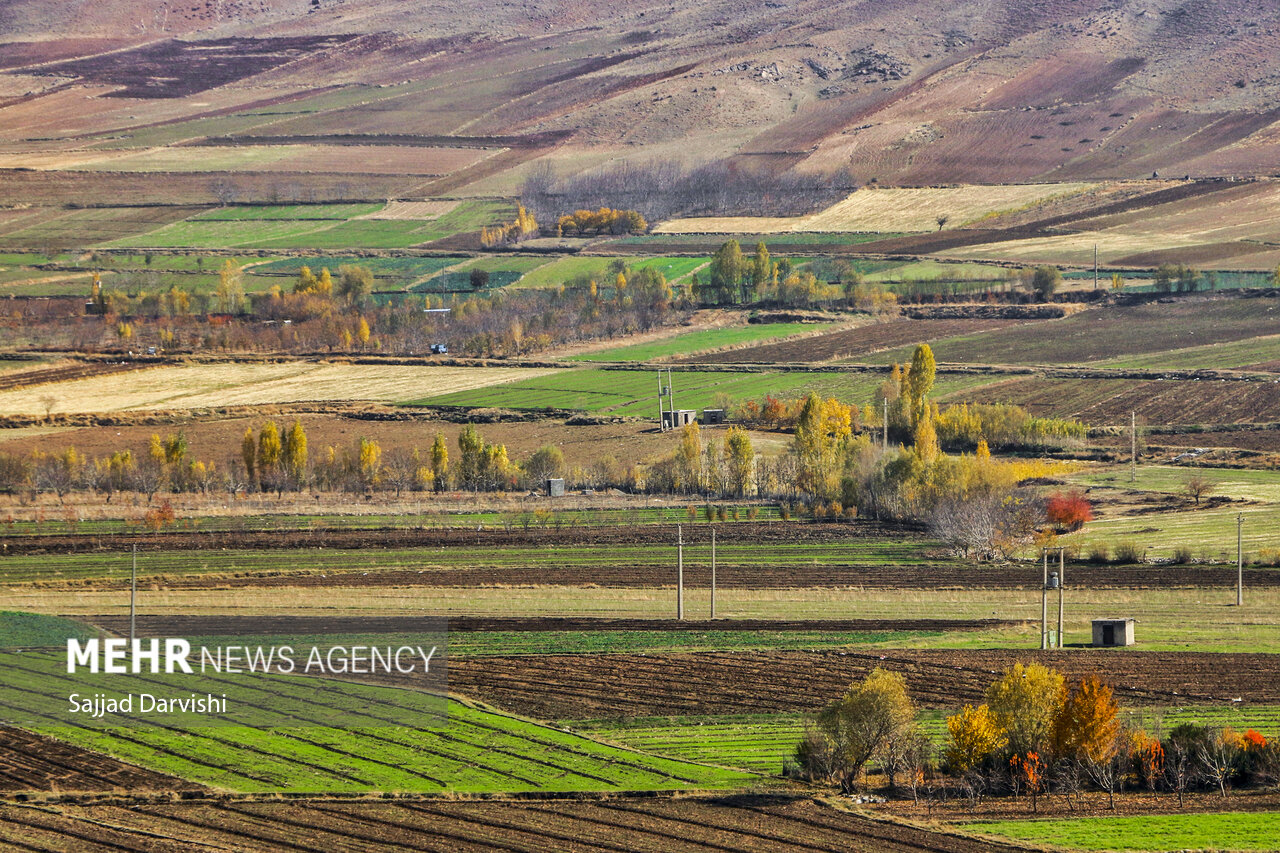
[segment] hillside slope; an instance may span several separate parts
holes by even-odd
[[[851,176],[855,181],[910,184],[1213,175],[1268,175],[1280,170],[1280,8],[1263,0],[967,0],[941,6],[921,0],[711,0],[675,5],[655,0],[591,0],[569,4],[540,0],[499,4],[398,3],[387,0],[114,0],[52,4],[38,0],[5,0],[0,9],[0,133],[5,152],[81,147],[88,138],[128,147],[240,134],[279,137],[355,134],[532,139],[529,153],[465,178],[495,190],[511,188],[531,162],[548,157],[562,169],[589,168],[617,157],[707,160],[730,156],[741,166]],[[159,137],[138,132],[159,126],[177,129]]]

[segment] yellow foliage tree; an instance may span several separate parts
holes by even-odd
[[[1003,749],[1007,743],[1007,737],[996,721],[988,706],[984,704],[975,707],[967,703],[960,712],[947,718],[947,728],[950,739],[946,752],[947,761],[953,769],[961,772],[980,765],[990,756]]]
[[[985,698],[998,727],[1006,733],[1010,750],[1017,755],[1027,755],[1034,752],[1040,752],[1051,743],[1055,721],[1062,706],[1064,678],[1059,672],[1037,663],[1026,664],[1016,663],[988,687]]]

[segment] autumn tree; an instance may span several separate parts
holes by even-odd
[[[363,305],[367,303],[372,292],[374,280],[373,274],[368,267],[356,265],[344,265],[339,268],[339,283],[338,287],[339,295],[352,305]]]
[[[241,446],[241,455],[247,481],[252,485],[256,480],[256,444],[252,426],[248,426],[243,434]]]
[[[295,487],[300,487],[305,482],[308,457],[307,436],[299,418],[295,418],[285,435],[283,441],[282,453],[285,472]]]
[[[724,456],[727,468],[728,484],[730,491],[736,496],[744,495],[752,480],[754,457],[754,452],[749,435],[746,430],[732,425],[727,431],[724,440]]]
[[[947,763],[955,770],[961,772],[979,767],[990,757],[996,754],[1007,745],[1007,736],[997,723],[988,705],[983,704],[976,707],[967,703],[958,713],[947,718],[947,727],[949,738],[946,754]]]
[[[915,708],[906,692],[905,679],[899,674],[876,667],[860,682],[853,683],[844,695],[826,706],[817,716],[810,734],[798,747],[797,760],[811,778],[826,778],[837,783],[845,794],[855,789],[859,776],[868,761],[878,753],[897,748],[916,731]]]
[[[459,451],[458,476],[459,486],[476,492],[480,487],[480,478],[482,462],[481,456],[484,449],[484,441],[473,424],[467,424],[460,432],[457,440]]]
[[[1114,809],[1114,793],[1118,774],[1115,762],[1119,755],[1121,726],[1118,717],[1119,710],[1112,688],[1104,684],[1095,676],[1088,676],[1081,680],[1063,699],[1061,708],[1054,721],[1053,733],[1054,751],[1059,756],[1071,759],[1082,765],[1097,785],[1109,793],[1110,807]]]
[[[704,478],[701,431],[697,422],[693,421],[681,427],[680,438],[675,457],[676,481],[676,490],[691,493],[702,491]]]
[[[744,277],[746,270],[746,263],[737,240],[728,240],[718,249],[711,260],[709,268],[710,284],[716,295],[716,301],[721,303],[732,302],[734,292]]]
[[[432,481],[436,492],[444,491],[448,485],[449,460],[447,443],[442,433],[436,433],[431,450],[430,466],[432,474]]]
[[[559,447],[551,444],[546,444],[536,450],[525,463],[524,469],[531,484],[536,486],[548,479],[563,477],[565,469],[565,461],[563,453]]]
[[[244,309],[245,299],[241,269],[228,258],[219,272],[219,281],[214,294],[214,304],[219,312],[229,314],[240,314]]]
[[[380,482],[383,468],[381,445],[376,441],[362,437],[359,442],[358,457],[358,471],[362,486],[367,489],[372,488]]]
[[[914,426],[924,412],[928,395],[934,384],[936,376],[936,361],[929,344],[920,344],[914,351],[911,364],[905,374],[901,374],[901,384],[900,395],[906,407],[910,426]]]
[[[1047,520],[1063,531],[1078,531],[1086,522],[1093,520],[1092,506],[1082,492],[1076,488],[1064,493],[1060,492],[1049,496],[1044,507]]]
[[[1051,744],[1055,721],[1062,705],[1064,680],[1061,674],[1038,663],[1025,664],[1015,663],[988,687],[985,698],[997,725],[1006,733],[1009,751],[1016,755],[1026,755],[1033,752],[1043,752]]]
[[[264,490],[283,491],[284,481],[280,467],[283,451],[283,445],[278,426],[274,421],[268,421],[259,431],[256,469],[259,480]]]

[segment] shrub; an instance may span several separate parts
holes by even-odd
[[[1190,564],[1193,560],[1193,556],[1192,549],[1187,546],[1178,546],[1173,550],[1172,561],[1174,564],[1181,565]]]
[[[1095,543],[1090,548],[1088,555],[1088,560],[1093,563],[1108,563],[1111,559],[1111,553],[1110,546],[1106,543]]]
[[[1114,551],[1114,559],[1116,563],[1125,564],[1138,563],[1142,562],[1145,554],[1134,541],[1126,540],[1116,543]]]

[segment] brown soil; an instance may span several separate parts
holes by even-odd
[[[1184,794],[1184,803],[1181,807],[1175,794],[1128,791],[1117,794],[1112,809],[1105,792],[1084,791],[1069,804],[1063,797],[1054,795],[1039,798],[1036,813],[1031,813],[1031,802],[1028,798],[998,797],[986,798],[975,805],[954,791],[943,801],[917,803],[895,799],[876,806],[876,810],[913,821],[940,820],[962,822],[977,820],[1013,820],[1052,817],[1094,817],[1223,812],[1280,812],[1280,794],[1273,791],[1247,790],[1233,791],[1226,801],[1217,793],[1191,792]]]
[[[321,799],[274,802],[243,799],[165,803],[121,803],[96,805],[0,806],[0,839],[28,849],[188,851],[193,847],[235,850],[369,851],[414,850],[460,853],[501,850],[510,853],[539,853],[552,849],[566,853],[698,853],[712,849],[728,853],[771,853],[782,850],[840,853],[984,853],[1024,849],[850,814],[806,797],[744,794],[696,798],[579,796],[472,801],[409,798],[384,801]]]
[[[16,728],[0,727],[0,791],[130,791],[156,790],[179,791],[202,790],[201,786],[181,779],[130,765],[108,756],[92,752],[54,739]]]
[[[354,37],[348,36],[307,36],[269,39],[241,38],[214,39],[193,43],[174,40],[166,40],[132,49],[54,64],[44,68],[44,72],[77,77],[94,84],[115,84],[123,87],[108,96],[127,98],[180,98],[256,75],[314,52],[337,48]]]
[[[843,652],[708,652],[677,654],[612,654],[598,655],[490,656],[450,661],[450,689],[517,712],[548,719],[734,713],[748,707],[759,712],[812,711],[839,695],[851,683],[878,666],[903,673],[915,702],[926,708],[954,709],[961,703],[979,701],[996,673],[1018,661],[1041,661],[1072,679],[1102,673],[1125,705],[1159,705],[1243,701],[1265,703],[1280,702],[1280,655],[1117,651],[949,650],[898,650],[879,654]]]

